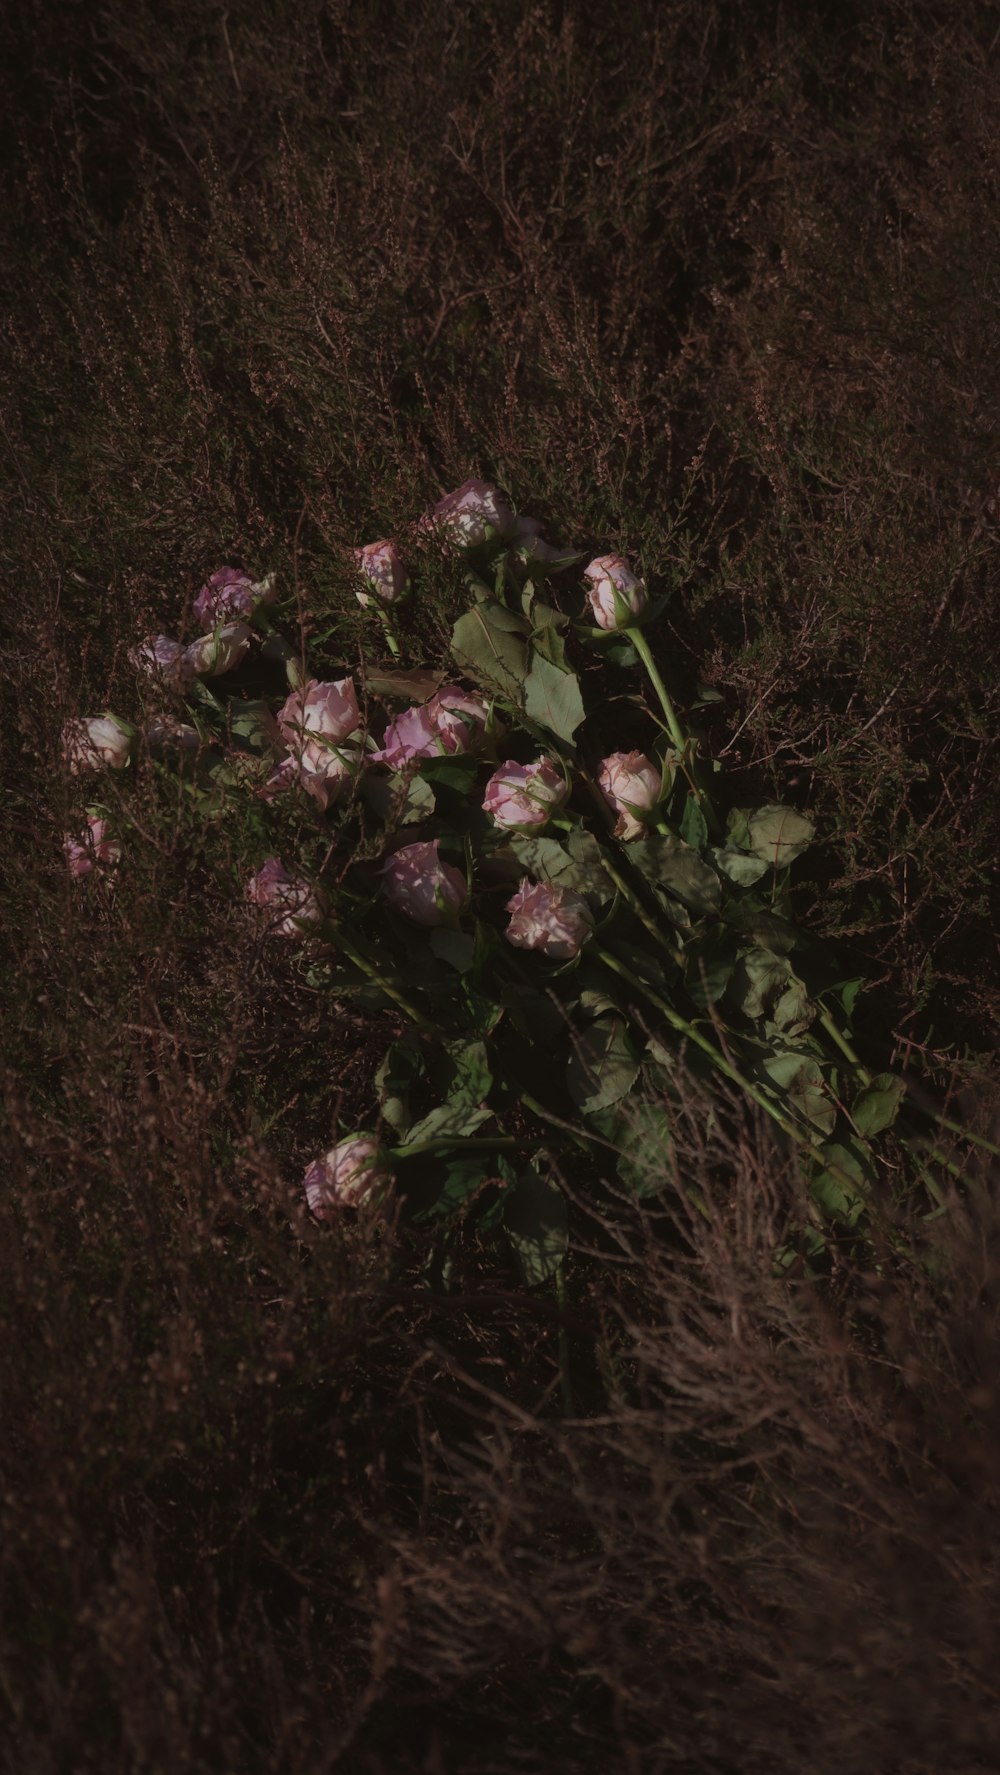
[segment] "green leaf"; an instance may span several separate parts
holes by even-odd
[[[774,1004],[771,1014],[771,1022],[776,1030],[790,1037],[798,1035],[805,1031],[815,1016],[815,1007],[809,999],[807,989],[801,980],[793,976]]]
[[[868,1181],[864,1165],[850,1148],[839,1143],[825,1142],[821,1150],[824,1156],[838,1170],[836,1176],[828,1169],[821,1170],[810,1182],[810,1195],[828,1217],[850,1226],[856,1225],[866,1209]]]
[[[604,1109],[617,1102],[629,1092],[638,1074],[639,1065],[623,1019],[617,1016],[600,1018],[576,1037],[567,1072],[568,1090],[575,1104],[586,1114]]]
[[[906,1093],[906,1086],[902,1080],[889,1073],[881,1073],[872,1079],[871,1083],[858,1094],[851,1108],[851,1116],[860,1134],[867,1138],[885,1130],[893,1124]]]
[[[529,1044],[551,1044],[566,1028],[566,1013],[555,999],[517,981],[505,981],[500,988],[502,1003],[512,1025],[522,1039]]]
[[[733,980],[732,998],[747,1017],[756,1020],[766,1015],[784,991],[792,975],[791,965],[785,957],[774,955],[765,950],[755,948],[745,953],[741,959]]]
[[[710,854],[717,869],[729,880],[739,886],[749,886],[755,884],[767,872],[769,864],[761,858],[733,848],[712,848]]]
[[[530,1287],[546,1281],[560,1267],[568,1246],[568,1214],[564,1196],[553,1180],[541,1176],[532,1168],[521,1173],[517,1183],[505,1199],[503,1216],[505,1229],[523,1280]]]
[[[768,804],[752,812],[747,823],[749,847],[753,853],[775,867],[784,867],[808,848],[814,837],[814,824],[808,819],[794,810],[778,804]]]
[[[700,1009],[705,1009],[723,996],[731,980],[737,959],[736,940],[730,932],[722,931],[691,938],[685,943],[683,952],[686,958],[685,985],[692,1002]]]
[[[479,1106],[488,1095],[494,1081],[484,1041],[477,1041],[449,1044],[447,1050],[453,1073],[447,1092],[448,1105],[456,1108],[467,1107],[471,1109]]]
[[[394,826],[418,823],[433,815],[435,808],[435,799],[432,787],[422,774],[414,774],[408,778],[404,773],[393,773],[389,776],[383,776],[375,772],[367,772],[363,775],[361,792],[368,806],[384,824]]]
[[[629,845],[629,856],[652,883],[675,897],[692,912],[701,915],[718,911],[721,903],[721,890],[717,875],[698,855],[696,851],[672,834],[656,834]]]
[[[438,1138],[453,1139],[471,1135],[485,1122],[492,1118],[494,1111],[487,1106],[473,1108],[466,1105],[448,1103],[432,1110],[408,1130],[406,1138],[408,1144],[428,1142]]]
[[[459,973],[467,973],[473,965],[475,952],[475,940],[471,934],[442,928],[432,930],[429,943],[430,950],[440,959],[447,962]]]
[[[584,719],[585,711],[576,675],[555,665],[536,648],[532,648],[530,666],[524,686],[524,706],[526,715],[563,739],[572,742],[573,735]]]
[[[788,1100],[804,1119],[825,1134],[831,1133],[836,1121],[837,1109],[825,1088],[822,1071],[817,1061],[798,1052],[782,1052],[764,1059],[763,1068],[769,1079],[787,1094]]]
[[[403,1037],[388,1049],[375,1075],[375,1085],[378,1092],[382,1118],[400,1135],[405,1135],[410,1124],[409,1091],[423,1073],[424,1062],[422,1053],[408,1037]]]
[[[465,796],[469,793],[480,768],[480,762],[475,756],[468,754],[441,755],[421,760],[420,774],[430,785],[445,787]]]
[[[688,793],[680,823],[680,834],[684,841],[698,851],[702,851],[708,840],[708,825],[699,800],[693,793]]]
[[[591,1118],[593,1127],[619,1149],[618,1176],[641,1199],[659,1194],[673,1181],[674,1145],[669,1115],[661,1104],[637,1099],[595,1113]]]
[[[520,703],[527,670],[527,623],[501,605],[488,601],[478,605],[460,618],[454,626],[451,644],[453,654],[463,670],[490,688],[498,690],[516,703]]]
[[[244,700],[230,699],[227,710],[229,731],[233,739],[243,749],[264,753],[282,744],[274,716],[266,700]]]

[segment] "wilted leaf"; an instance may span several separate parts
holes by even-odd
[[[708,838],[708,825],[698,798],[694,793],[688,793],[680,823],[680,835],[686,843],[699,852],[703,850]]]
[[[690,939],[684,946],[685,966],[685,986],[692,1001],[700,1010],[718,1001],[726,991],[736,965],[736,940],[730,932],[722,931]]]
[[[759,857],[734,848],[712,848],[710,854],[717,868],[728,879],[738,886],[750,886],[760,880],[767,871],[769,864]]]
[[[864,1167],[856,1154],[840,1143],[826,1142],[821,1149],[824,1156],[836,1169],[837,1175],[828,1169],[821,1170],[810,1182],[810,1192],[813,1199],[829,1217],[849,1226],[856,1225],[867,1205],[867,1181]]]
[[[825,1134],[831,1133],[836,1121],[836,1106],[825,1089],[821,1068],[816,1060],[798,1053],[781,1053],[770,1056],[763,1063],[764,1071],[772,1082],[785,1092],[790,1102],[802,1117]]]
[[[605,900],[611,897],[613,886],[603,867],[600,845],[591,833],[580,827],[569,833],[563,843],[544,835],[534,838],[524,835],[513,835],[509,847],[521,866],[537,880],[561,885],[581,893],[592,893]]]
[[[619,1149],[618,1176],[640,1199],[658,1194],[672,1181],[674,1146],[669,1115],[661,1104],[638,1099],[597,1113],[592,1117],[592,1125]]]
[[[766,950],[754,948],[742,957],[733,979],[732,998],[747,1017],[756,1020],[766,1015],[785,989],[792,975],[791,965],[785,957],[775,955]]]
[[[473,1108],[481,1104],[491,1089],[493,1082],[485,1042],[473,1041],[448,1045],[448,1056],[453,1069],[453,1078],[447,1090],[448,1103],[453,1107],[467,1106]]]
[[[419,823],[435,812],[435,797],[430,783],[419,773],[408,777],[400,773],[385,776],[367,771],[362,779],[362,796],[377,817],[386,824],[402,825]]]
[[[543,1282],[561,1266],[568,1244],[568,1215],[565,1199],[556,1184],[532,1169],[522,1172],[515,1186],[505,1198],[503,1216],[506,1231],[524,1282],[530,1287]]]
[[[405,1037],[390,1046],[375,1075],[375,1082],[383,1118],[400,1136],[405,1135],[410,1124],[409,1093],[412,1086],[422,1074],[424,1064],[422,1052]]]
[[[365,680],[366,687],[372,694],[418,703],[426,702],[440,687],[445,678],[444,671],[418,670],[410,671],[367,673]]]
[[[638,1074],[639,1064],[630,1042],[624,1022],[620,1017],[604,1017],[591,1024],[576,1038],[567,1073],[567,1083],[571,1098],[585,1114],[603,1109],[619,1101],[631,1088]]]
[[[428,1142],[437,1138],[451,1139],[468,1136],[493,1116],[494,1111],[488,1107],[472,1107],[449,1103],[434,1109],[408,1130],[407,1143]]]

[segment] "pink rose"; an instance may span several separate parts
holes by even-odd
[[[500,828],[515,830],[533,830],[545,825],[568,798],[569,785],[549,759],[543,757],[526,766],[508,760],[494,773],[486,787],[483,806]]]
[[[465,692],[455,686],[447,686],[435,693],[426,704],[412,708],[394,719],[387,728],[382,749],[373,754],[373,759],[397,771],[418,758],[465,753],[483,734],[489,713],[489,705],[481,698]]]
[[[321,1221],[334,1218],[337,1211],[345,1207],[360,1208],[370,1202],[374,1205],[383,1200],[392,1184],[385,1151],[373,1136],[361,1133],[341,1141],[309,1166],[303,1180],[307,1203],[314,1216]]]
[[[514,529],[516,522],[513,511],[495,487],[481,480],[470,479],[435,505],[427,526],[462,548],[477,546],[496,534],[504,538]]]
[[[211,576],[199,593],[193,606],[195,617],[206,631],[231,620],[249,617],[258,606],[272,604],[277,596],[275,574],[268,575],[261,582],[252,582],[248,575],[231,566],[225,566]]]
[[[181,643],[165,635],[149,636],[129,652],[128,658],[134,668],[156,681],[181,689],[191,682],[196,674],[187,648]]]
[[[381,872],[383,893],[393,906],[418,924],[430,927],[453,925],[468,899],[467,879],[459,869],[439,860],[437,840],[405,846],[388,858]]]
[[[214,677],[235,669],[245,657],[251,644],[252,631],[244,621],[220,625],[211,633],[200,637],[186,648],[185,654],[192,676]]]
[[[62,753],[71,773],[108,766],[116,769],[123,768],[128,762],[137,731],[128,723],[110,714],[92,718],[72,719],[66,722],[62,731]]]
[[[87,875],[95,868],[112,867],[118,862],[121,852],[120,844],[110,836],[110,828],[107,821],[99,815],[88,815],[87,825],[75,838],[67,833],[63,846],[71,876],[76,879]]]
[[[649,603],[644,581],[633,574],[622,557],[614,553],[594,559],[584,571],[584,577],[591,582],[587,594],[596,624],[606,630],[615,630],[632,625]]]
[[[292,691],[278,713],[278,726],[285,741],[296,756],[309,754],[314,763],[324,750],[335,748],[359,728],[361,720],[353,679],[346,678],[339,681],[322,682],[311,680],[301,687]]]
[[[311,796],[324,811],[346,791],[355,779],[362,764],[364,755],[361,746],[346,743],[339,746],[328,746],[325,742],[309,741],[303,747],[301,755],[285,759],[260,790],[260,794],[267,800],[297,782]]]
[[[353,554],[360,574],[367,584],[369,591],[357,591],[356,596],[363,608],[370,603],[369,592],[373,593],[380,603],[386,605],[401,602],[408,584],[406,567],[393,540],[385,540],[354,549]]]
[[[649,818],[658,803],[662,788],[661,772],[646,755],[638,751],[612,754],[602,761],[598,779],[601,789],[617,815],[615,835],[627,841],[642,834],[645,820]]]
[[[594,920],[587,902],[575,891],[553,884],[534,884],[526,877],[507,905],[511,918],[506,934],[507,940],[514,946],[543,953],[553,960],[567,960],[576,955],[594,929]]]
[[[280,860],[272,857],[266,861],[247,885],[247,898],[252,904],[270,915],[268,933],[297,938],[321,924],[328,913],[328,902],[321,890],[314,889],[304,878],[290,874]]]

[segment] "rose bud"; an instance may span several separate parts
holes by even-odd
[[[76,879],[88,875],[95,867],[112,867],[118,862],[121,852],[121,845],[110,836],[110,826],[102,816],[90,814],[86,826],[75,838],[67,833],[63,846],[71,876]]]
[[[638,837],[643,831],[645,821],[650,818],[661,796],[663,781],[660,770],[647,756],[638,751],[612,754],[602,761],[598,779],[602,791],[617,815],[615,835],[626,840]]]
[[[249,883],[246,890],[248,900],[255,906],[271,914],[268,929],[271,934],[292,937],[300,936],[322,923],[329,909],[326,896],[301,877],[290,874],[278,858],[269,858]]]
[[[221,675],[235,669],[248,653],[253,633],[244,621],[221,626],[190,644],[185,652],[193,675],[212,677]]]
[[[249,617],[257,607],[272,604],[277,596],[275,574],[269,574],[261,582],[252,582],[248,575],[230,566],[225,566],[211,576],[194,601],[194,615],[206,632],[223,623]]]
[[[320,682],[312,679],[289,695],[278,714],[278,726],[283,738],[296,756],[303,754],[306,747],[315,745],[317,751],[336,747],[358,729],[361,719],[353,679],[346,678],[339,681]]]
[[[407,571],[395,543],[391,540],[385,540],[354,549],[353,554],[359,573],[370,590],[356,592],[357,601],[365,608],[370,602],[371,592],[383,606],[402,602],[408,586]]]
[[[408,845],[395,852],[386,862],[381,872],[382,891],[392,906],[420,925],[431,927],[454,926],[468,899],[466,876],[457,868],[441,861],[436,840]]]
[[[549,759],[542,757],[527,766],[508,760],[491,777],[485,791],[483,806],[499,827],[512,830],[533,830],[545,825],[568,798],[569,785]]]
[[[495,487],[481,480],[470,479],[435,505],[429,519],[429,528],[461,547],[474,547],[498,535],[503,538],[513,531],[516,523],[513,511]]]
[[[595,623],[604,630],[615,630],[633,625],[636,618],[647,608],[648,598],[644,581],[634,576],[621,555],[611,554],[594,559],[584,571],[584,575],[591,583],[586,595],[590,603]]]
[[[189,684],[196,674],[187,648],[181,643],[165,635],[149,636],[129,652],[128,658],[133,667],[155,681],[180,689]]]
[[[524,877],[517,892],[506,905],[512,917],[505,936],[513,946],[541,952],[553,960],[567,960],[575,956],[594,929],[593,916],[586,901],[575,891],[553,884],[534,884]]]
[[[309,1166],[303,1181],[308,1207],[318,1220],[334,1219],[337,1211],[346,1207],[359,1208],[369,1203],[376,1205],[385,1198],[392,1184],[385,1151],[372,1135],[359,1134],[341,1141]]]
[[[72,719],[66,722],[62,731],[62,748],[63,756],[72,774],[105,766],[118,769],[127,765],[137,731],[128,723],[110,714],[92,718]]]

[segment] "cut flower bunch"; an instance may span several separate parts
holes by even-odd
[[[254,869],[232,889],[263,942],[301,946],[311,986],[395,1016],[398,1030],[372,1082],[370,1127],[342,1129],[328,1152],[310,1155],[296,1189],[316,1220],[399,1210],[415,1222],[505,1231],[526,1283],[539,1282],[559,1267],[569,1240],[563,1169],[598,1191],[611,1172],[641,1195],[684,1189],[673,1162],[671,1124],[685,1072],[724,1080],[802,1156],[812,1210],[775,1262],[823,1263],[830,1237],[859,1239],[885,1206],[881,1143],[904,1139],[918,1160],[931,1203],[956,1160],[938,1146],[931,1113],[908,1102],[902,1080],[862,1064],[849,1032],[858,981],[838,981],[836,963],[793,921],[789,870],[814,839],[811,820],[784,804],[726,808],[720,774],[682,723],[646,638],[664,604],[620,553],[585,557],[550,545],[495,487],[474,479],[440,501],[416,526],[411,560],[392,537],[353,550],[357,602],[380,626],[398,669],[367,678],[340,668],[316,677],[281,629],[279,584],[227,566],[213,572],[193,604],[202,632],[187,644],[161,634],[137,640],[129,658],[142,680],[148,717],[141,729],[107,712],[66,723],[62,756],[72,776],[126,771],[140,743],[212,819],[227,805],[253,805],[260,850]],[[471,601],[452,629],[449,673],[405,660],[392,612],[418,593],[425,551],[458,564]],[[128,798],[113,807],[87,804],[85,828],[65,836],[66,861],[82,892],[127,883]],[[304,797],[305,835],[290,850],[286,797]],[[284,679],[265,695],[247,695],[247,667]]]

